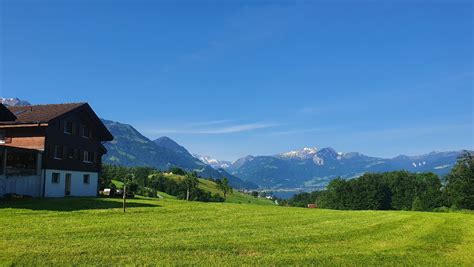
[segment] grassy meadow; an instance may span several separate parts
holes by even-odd
[[[328,265],[474,265],[474,214],[385,211],[343,211],[291,208],[261,205],[226,203],[205,203],[178,201],[171,198],[158,199],[135,199],[129,201],[130,207],[125,214],[121,212],[121,203],[119,199],[77,198],[61,199],[29,199],[0,202],[0,265],[139,264],[180,265],[186,264],[199,265],[289,265],[323,264]]]

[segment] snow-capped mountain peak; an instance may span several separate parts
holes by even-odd
[[[220,169],[220,168],[224,169],[229,168],[232,164],[232,163],[227,161],[223,161],[213,158],[209,156],[205,156],[201,155],[193,154],[194,157],[198,159],[202,162],[210,166],[215,169]]]
[[[18,99],[19,98],[6,98],[0,97],[0,103],[7,106],[21,106],[30,105],[30,103],[26,101]]]
[[[283,158],[294,158],[305,159],[312,158],[318,151],[319,150],[315,147],[304,147],[304,148],[300,150],[296,150],[283,153],[282,152],[279,156]]]

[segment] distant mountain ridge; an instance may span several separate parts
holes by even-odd
[[[0,97],[0,103],[6,106],[21,106],[32,105],[27,101],[21,100],[18,98],[6,98]]]
[[[348,178],[357,177],[367,172],[382,172],[398,170],[406,170],[412,172],[431,172],[441,175],[447,174],[456,162],[462,151],[437,152],[416,156],[408,156],[402,155],[389,159],[372,157],[356,152],[343,153],[329,147],[320,149],[316,148],[306,147],[302,149],[286,152],[271,156],[248,156],[237,160],[230,166],[226,170],[242,179],[253,182],[264,188],[280,189],[285,188],[304,188],[315,189],[324,187],[328,182],[337,177]]]

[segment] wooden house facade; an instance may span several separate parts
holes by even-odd
[[[5,107],[0,105],[0,196],[6,194],[16,194],[29,195],[37,197],[92,196],[97,195],[103,155],[107,152],[104,146],[104,142],[113,140],[113,137],[92,109],[87,103],[64,104]]]

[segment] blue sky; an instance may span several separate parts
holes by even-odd
[[[470,149],[474,148],[473,29],[473,1],[185,1],[22,1],[0,0],[1,29],[0,42],[0,96],[23,98],[35,104],[88,101],[101,117],[133,125],[148,137],[170,136],[193,152],[231,160],[250,154],[257,155],[273,154],[307,146],[332,147],[339,151],[356,151],[375,156],[391,157],[400,154],[413,155],[437,150]]]

